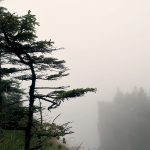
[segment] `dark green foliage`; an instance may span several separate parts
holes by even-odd
[[[16,68],[1,68],[1,70],[0,71],[2,76],[6,76],[10,74],[10,73],[14,73],[17,72]]]
[[[67,91],[61,91],[57,92],[59,91],[55,92],[58,93],[58,97],[57,95],[56,99],[62,99],[60,100],[67,99],[77,97],[83,96],[85,93],[90,92],[96,92],[96,89],[92,88],[87,88],[85,89],[81,88],[79,89],[75,89]]]
[[[0,128],[5,129],[10,129],[12,130],[23,127],[23,124],[26,117],[26,110],[22,105],[21,99],[22,99],[23,92],[19,87],[19,83],[16,82],[11,80],[5,80],[2,78],[1,77],[0,84],[1,101],[0,124]],[[8,76],[8,70],[6,69],[2,69],[1,67],[0,71],[1,70],[3,71],[3,75],[7,74]],[[6,72],[4,71],[7,70]]]
[[[21,94],[23,94],[22,90],[19,89],[19,84],[17,82],[10,80],[1,80],[0,83],[0,91],[5,94],[3,95],[7,95],[8,98],[9,94],[12,96],[14,95],[15,97],[15,94],[18,94],[16,98],[18,98],[18,101],[20,99],[19,96],[20,98]]]

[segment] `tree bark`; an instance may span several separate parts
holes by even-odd
[[[34,99],[35,99],[34,95],[35,87],[36,79],[36,75],[35,73],[33,64],[31,62],[30,67],[32,75],[32,81],[29,91],[29,108],[28,119],[27,126],[25,132],[25,150],[30,150],[31,146],[32,130],[33,119],[34,107]]]
[[[2,67],[1,69],[2,64],[2,60],[1,56],[2,58],[1,54],[2,55],[0,50],[0,84],[1,84],[2,78],[2,69],[1,71]],[[3,104],[2,95],[2,91],[0,91],[0,114],[2,111],[2,102]],[[3,88],[1,87],[0,87],[1,89]],[[1,86],[1,85],[0,85],[0,86]]]

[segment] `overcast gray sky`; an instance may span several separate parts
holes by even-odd
[[[99,100],[112,100],[114,94],[117,87],[120,87],[123,91],[131,90],[134,86],[143,87],[148,91],[150,90],[150,58],[150,1],[146,0],[41,0],[6,0],[0,4],[6,7],[13,12],[16,12],[20,14],[24,14],[30,9],[32,13],[37,15],[37,18],[41,25],[38,29],[39,38],[44,39],[52,39],[57,47],[65,47],[64,51],[59,52],[59,56],[67,61],[67,65],[70,69],[70,76],[58,82],[61,84],[69,84],[73,87],[97,87],[98,91],[97,94],[89,94],[83,98],[66,103],[61,108],[57,113],[63,109],[62,120],[67,121],[73,121],[74,127],[76,134],[71,136],[78,137],[78,141],[89,143],[89,147],[94,147],[97,140],[96,132],[97,102]],[[87,139],[88,136],[93,134],[94,138],[92,137]],[[94,131],[91,130],[95,127]]]

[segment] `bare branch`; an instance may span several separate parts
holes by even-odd
[[[60,114],[56,116],[52,122],[52,123],[56,122],[54,121],[62,114]]]
[[[65,89],[71,87],[69,86],[63,86],[59,87],[37,87],[34,89]]]

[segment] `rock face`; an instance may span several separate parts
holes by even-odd
[[[113,102],[100,102],[99,105],[99,132],[102,149],[103,150],[149,150],[150,148],[150,98],[143,94],[141,97],[141,93],[139,94],[140,90],[139,92],[124,95],[122,95],[118,101],[117,97]]]

